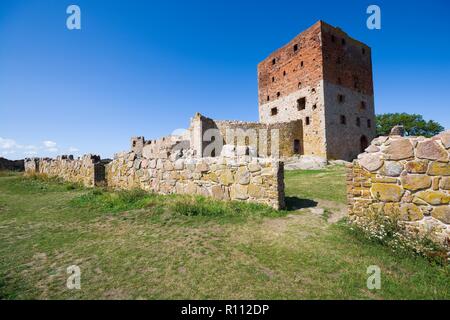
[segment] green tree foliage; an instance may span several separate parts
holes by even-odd
[[[414,136],[420,136],[431,137],[439,133],[444,130],[444,127],[437,122],[433,120],[425,121],[422,116],[418,114],[396,113],[388,113],[386,114],[380,114],[376,116],[376,120],[377,135],[389,135],[392,128],[396,125],[403,125],[405,130],[405,135]]]

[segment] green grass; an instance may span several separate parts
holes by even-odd
[[[303,199],[328,200],[346,204],[346,192],[345,167],[336,165],[337,166],[331,166],[321,170],[303,170],[285,171],[286,197],[296,197]]]
[[[0,177],[3,177],[14,176],[20,173],[15,171],[0,170]]]
[[[218,202],[200,197],[155,195],[137,191],[112,192],[101,189],[88,190],[55,181],[25,178],[16,174],[0,175],[0,298],[7,299],[266,299],[353,299],[450,299],[450,275],[448,267],[436,265],[421,257],[393,252],[382,245],[370,242],[348,228],[344,223],[328,224],[323,217],[312,215],[307,210],[278,212],[264,206],[230,202]],[[304,184],[308,179],[312,185],[320,177],[342,177],[342,169],[328,169],[314,173],[288,172],[286,182],[289,192],[298,187],[294,181],[301,177]],[[377,265],[382,269],[382,290],[371,291],[366,288],[367,266]],[[81,268],[81,290],[66,289],[67,267],[75,264]],[[336,189],[328,188],[319,194],[326,199],[338,199]],[[291,196],[305,197],[311,190],[300,189]]]
[[[71,200],[70,204],[75,207],[83,208],[102,212],[119,213],[127,210],[140,209],[147,209],[154,213],[153,216],[157,217],[162,214],[173,217],[181,216],[196,217],[215,217],[218,219],[224,219],[228,222],[233,222],[243,221],[250,217],[254,219],[260,217],[276,217],[285,215],[287,212],[275,210],[267,206],[256,204],[240,202],[221,202],[200,196],[178,195],[161,195],[149,193],[142,190],[119,191],[111,192],[105,189],[93,189]]]

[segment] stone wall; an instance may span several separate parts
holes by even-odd
[[[66,181],[82,184],[87,187],[100,186],[106,186],[116,189],[133,189],[138,188],[148,191],[163,194],[188,194],[212,197],[218,200],[235,200],[265,204],[277,209],[284,209],[284,171],[282,162],[271,159],[258,158],[246,156],[196,158],[180,158],[177,152],[170,154],[165,158],[146,158],[145,152],[141,154],[134,151],[117,153],[113,161],[106,163],[97,156],[87,155],[75,160],[72,156],[62,156],[55,159],[43,159],[33,158],[25,160],[25,171],[27,175],[37,174],[60,178]]]
[[[24,166],[25,174],[28,175],[38,174],[39,172],[39,164],[41,160],[38,158],[26,158],[24,161]]]
[[[190,137],[179,136],[175,135],[170,135],[157,139],[147,140],[143,137],[131,137],[131,151],[135,153],[138,156],[144,156],[148,158],[167,158],[170,154],[176,150],[186,150],[190,149]]]
[[[323,74],[325,80],[324,89],[326,110],[325,108],[327,153],[329,159],[339,159],[352,160],[367,147],[369,142],[375,137],[376,131],[372,72],[371,49],[366,45],[350,37],[345,32],[322,22],[322,43],[324,59]]]
[[[284,206],[284,192],[283,163],[269,159],[253,158],[248,156],[228,158],[222,157],[196,158],[183,158],[177,159],[171,156],[166,159],[149,159],[138,156],[135,152],[118,153],[113,161],[106,165],[106,180],[109,187],[120,189],[130,189],[137,188],[162,194],[191,194],[207,196],[220,200],[237,200],[265,204],[281,210]]]
[[[274,157],[287,158],[296,155],[294,151],[294,140],[300,141],[300,148],[297,154],[302,154],[303,150],[303,137],[302,124],[301,120],[288,122],[284,123],[265,124],[254,122],[232,121],[216,121],[216,125],[224,138],[224,144],[239,146],[245,145],[252,146],[260,157]],[[250,134],[245,136],[245,133],[256,133],[256,138]]]
[[[306,86],[276,100],[266,103],[259,108],[261,122],[273,125],[278,123],[284,125],[292,121],[302,121],[302,126],[301,130],[302,138],[303,154],[327,158],[327,151],[325,137],[325,109],[323,81],[319,81],[313,86]],[[299,106],[299,100],[304,99],[304,104]],[[276,110],[276,114],[272,115],[272,110]]]
[[[219,145],[249,146],[252,151],[251,155],[259,157],[272,157],[285,159],[297,155],[303,154],[303,128],[302,121],[298,120],[282,123],[272,123],[272,124],[253,122],[226,120],[214,120],[197,113],[192,120],[189,130],[191,134],[190,143],[191,147],[195,150],[194,154],[200,157],[217,156],[221,155],[222,149],[218,148],[213,150],[210,145],[212,140],[208,133],[211,128],[216,132],[213,139],[220,139],[222,143]],[[294,146],[297,139],[299,147],[296,152]]]
[[[88,187],[91,187],[104,184],[105,178],[105,172],[104,163],[101,161],[99,156],[91,155],[89,154],[75,160],[72,156],[60,156],[55,159],[43,158],[40,159],[34,158],[25,159],[25,173],[29,175],[32,174],[39,174],[51,177],[57,177],[69,182],[78,183]]]
[[[423,236],[427,235],[436,242],[448,246],[450,245],[450,145],[450,130],[439,135],[429,139],[421,137],[410,137],[406,138],[399,136],[379,137],[373,140],[372,144],[349,166],[348,185],[349,217],[352,221],[358,223],[359,220],[370,219],[375,212],[392,217],[398,217],[406,234]]]
[[[360,92],[327,82],[325,85],[325,103],[327,107],[325,111],[327,152],[329,159],[342,159],[350,161],[356,158],[358,154],[364,151],[364,150],[376,135],[374,99],[373,95],[366,95]],[[338,100],[342,95],[343,101]]]

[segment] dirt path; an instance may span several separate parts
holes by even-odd
[[[313,201],[317,203],[317,205],[313,207],[307,208],[298,209],[297,211],[308,211],[314,214],[326,218],[327,223],[335,223],[347,216],[347,207],[345,204],[328,200],[314,199]]]

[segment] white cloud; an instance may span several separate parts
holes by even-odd
[[[47,140],[48,141],[43,141],[43,145],[47,148],[55,148],[57,145],[57,143],[53,141]]]
[[[45,140],[47,141],[43,141],[42,143],[44,146],[45,151],[52,153],[54,153],[58,152],[57,143],[53,141],[49,140]]]
[[[1,138],[0,136],[0,149],[12,149],[17,147],[17,143],[13,139],[9,139]]]
[[[39,148],[39,147],[32,145],[27,145],[23,146],[24,149],[29,150],[38,150]]]
[[[188,130],[187,130],[183,128],[177,128],[179,129],[175,129],[172,133],[173,136],[183,136],[187,134]]]
[[[4,152],[1,154],[9,154],[16,153],[16,151],[21,150],[35,151],[41,149],[37,146],[33,145],[23,145],[17,144],[15,140],[14,139],[4,138],[0,137],[0,150],[5,150],[9,152]],[[26,151],[23,153],[25,154],[27,152]]]
[[[67,150],[71,153],[75,153],[79,152],[79,149],[73,146],[66,148],[68,149],[59,147],[57,143],[51,140],[47,140],[43,141],[38,145],[23,145],[19,144],[13,139],[0,137],[0,156],[4,157],[8,156],[12,156],[14,154],[18,157],[19,155],[23,157],[41,156],[45,156],[50,153],[55,154],[63,150]]]
[[[1,156],[5,156],[14,154],[17,152],[14,150],[8,150],[4,151],[1,151],[0,154]]]

